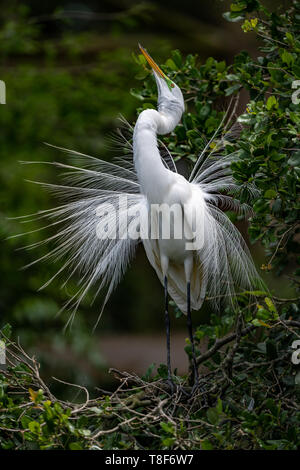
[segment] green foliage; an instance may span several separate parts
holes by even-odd
[[[300,313],[293,305],[286,308],[272,329],[257,329],[254,324],[246,335],[241,330],[241,338],[234,336],[238,349],[233,356],[229,343],[202,362],[205,366],[200,377],[200,389],[191,400],[179,387],[176,395],[171,395],[165,384],[165,368],[160,366],[157,371],[151,366],[143,379],[126,373],[118,373],[122,381],[117,391],[112,394],[103,394],[94,400],[89,399],[88,392],[83,386],[72,386],[85,395],[80,403],[61,401],[54,396],[39,375],[39,367],[35,360],[26,355],[20,346],[12,343],[7,336],[9,328],[5,328],[8,368],[0,373],[0,449],[114,449],[127,450],[147,449],[151,450],[180,448],[188,450],[235,449],[295,450],[300,448],[300,409],[299,405],[300,391],[296,368],[291,361],[292,350],[291,346],[295,336],[294,327],[300,327]],[[232,330],[231,322],[226,314],[224,319],[213,318],[211,327],[203,332],[209,339],[209,348],[213,347],[221,334]],[[186,377],[173,377],[178,386],[185,388],[185,393],[189,393],[191,388],[186,386]]]

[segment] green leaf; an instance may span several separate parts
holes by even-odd
[[[212,444],[208,439],[204,439],[201,443],[201,449],[204,450],[213,450],[214,448]]]
[[[166,62],[166,66],[168,66],[172,70],[176,71],[178,68],[174,61],[173,60],[169,58]]]
[[[271,157],[270,155],[271,160],[276,162],[286,159],[286,155],[281,153],[276,152],[272,152]]]
[[[252,291],[245,291],[241,294],[246,294],[255,296],[259,297],[261,296],[265,296],[267,293],[264,291],[258,290],[254,290]]]
[[[2,333],[3,336],[5,340],[7,338],[9,339],[11,337],[12,329],[11,325],[8,323],[7,323],[1,328],[0,333],[0,338]]]
[[[226,62],[224,61],[220,61],[222,62],[218,62],[216,65],[216,67],[217,71],[221,73],[222,72],[226,69]]]
[[[277,198],[272,205],[272,212],[275,213],[279,212],[281,210],[282,204],[282,200],[279,198]]]
[[[94,406],[95,407],[91,407],[90,410],[91,411],[97,415],[99,416],[99,415],[103,414],[103,408]]]
[[[172,425],[169,423],[161,422],[160,425],[163,430],[167,433],[170,434],[174,434],[174,429],[173,425]]]
[[[211,107],[207,104],[203,105],[199,103],[199,105],[197,102],[196,108],[197,106],[197,110],[199,110],[199,119],[204,120],[207,118],[211,111]]]
[[[133,88],[130,89],[130,94],[139,100],[143,101],[145,99],[143,95],[138,91]]]
[[[89,437],[91,434],[91,430],[89,429],[79,429],[78,431],[80,435],[84,436],[85,437]]]
[[[246,9],[247,5],[246,1],[240,1],[236,3],[231,3],[230,7],[231,11],[235,12],[239,12],[245,9]]]
[[[225,95],[228,96],[229,96],[241,88],[241,85],[239,84],[235,84],[229,87],[225,90]]]
[[[69,445],[69,449],[72,450],[83,450],[83,448],[81,444],[82,443],[76,442],[71,442]]]
[[[220,417],[220,415],[219,411],[215,408],[209,408],[207,411],[207,415],[208,421],[212,424],[216,425],[219,421]]]
[[[240,21],[244,19],[244,16],[241,16],[239,12],[226,12],[222,14],[224,15],[223,16],[227,21],[232,22],[236,22]]]
[[[175,50],[170,54],[172,54],[172,58],[178,69],[181,68],[183,62],[182,61],[182,56],[179,50]]]
[[[143,80],[149,75],[149,71],[147,69],[143,69],[145,70],[142,70],[136,74],[134,78],[138,80]]]
[[[276,191],[272,189],[268,189],[266,192],[265,190],[264,197],[268,199],[273,199],[277,196],[277,192]]]
[[[252,116],[250,114],[246,113],[241,115],[240,115],[237,120],[239,122],[242,124],[250,124],[252,120]]]
[[[293,64],[295,59],[294,58],[292,54],[286,50],[285,49],[281,55],[281,58],[283,62],[289,65]]]
[[[275,306],[271,299],[269,297],[265,297],[265,299],[264,300],[270,311],[274,313],[277,313],[276,307]]]
[[[166,379],[168,378],[168,369],[166,365],[164,364],[160,364],[157,370],[158,374],[161,378]]]
[[[220,414],[223,410],[223,405],[222,401],[218,396],[217,407],[216,405],[216,409]]]
[[[40,424],[36,421],[32,421],[28,423],[28,427],[31,432],[34,433],[39,433],[40,431]]]
[[[175,442],[175,438],[166,438],[162,440],[163,447],[164,446],[169,448],[173,446]]]
[[[145,374],[142,378],[147,381],[149,381],[151,378],[153,372],[155,368],[155,363],[151,363],[148,368]]]
[[[267,101],[267,102],[266,106],[268,110],[270,110],[274,108],[278,108],[278,104],[277,100],[275,96],[270,96]]]

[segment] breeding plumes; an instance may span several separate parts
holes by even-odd
[[[70,156],[71,163],[49,163],[63,170],[63,184],[52,184],[38,183],[50,190],[63,201],[58,207],[42,211],[35,215],[35,219],[45,219],[57,232],[47,239],[34,244],[30,248],[43,244],[54,243],[54,248],[41,258],[34,260],[31,264],[41,261],[59,261],[62,267],[43,287],[47,286],[56,276],[62,276],[64,286],[73,274],[77,273],[79,278],[78,291],[63,307],[70,309],[72,319],[82,299],[91,288],[95,287],[95,298],[101,290],[107,288],[102,310],[134,255],[138,243],[143,243],[147,257],[164,287],[168,376],[171,386],[172,380],[170,357],[170,323],[168,309],[168,294],[172,298],[181,311],[186,314],[193,355],[193,367],[196,386],[198,377],[190,311],[200,309],[205,299],[209,300],[213,309],[218,309],[226,303],[232,303],[236,293],[243,290],[250,291],[262,285],[247,248],[239,232],[223,211],[229,210],[240,211],[248,209],[233,197],[239,189],[232,176],[230,167],[235,155],[222,156],[221,147],[224,136],[220,138],[213,152],[208,152],[210,141],[206,146],[196,162],[188,180],[178,173],[171,155],[166,149],[160,150],[157,136],[171,133],[180,121],[184,110],[184,101],[182,93],[178,86],[166,76],[145,50],[140,46],[141,51],[152,68],[158,91],[158,110],[148,109],[140,113],[133,131],[133,145],[124,137],[128,153],[126,157],[109,162],[71,150],[61,149]],[[217,129],[212,141],[218,137]]]

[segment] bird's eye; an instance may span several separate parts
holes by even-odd
[[[174,84],[172,82],[171,84],[171,88],[174,88]]]

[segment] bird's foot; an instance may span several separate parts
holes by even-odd
[[[170,394],[173,395],[176,391],[176,386],[174,382],[170,376],[169,378],[165,380],[165,384],[169,387],[170,391]]]
[[[196,395],[199,388],[199,385],[197,381],[196,383],[193,384],[195,385],[193,385],[189,395],[190,395],[191,398],[195,396]]]
[[[208,406],[207,402],[207,398],[206,393],[204,389],[200,384],[198,380],[196,380],[189,394],[189,400],[191,400],[197,397],[199,398],[204,407]]]
[[[189,392],[185,386],[175,383],[174,382],[172,378],[169,378],[164,381],[165,383],[169,388],[169,392],[171,395],[184,396],[188,398],[189,396]]]

